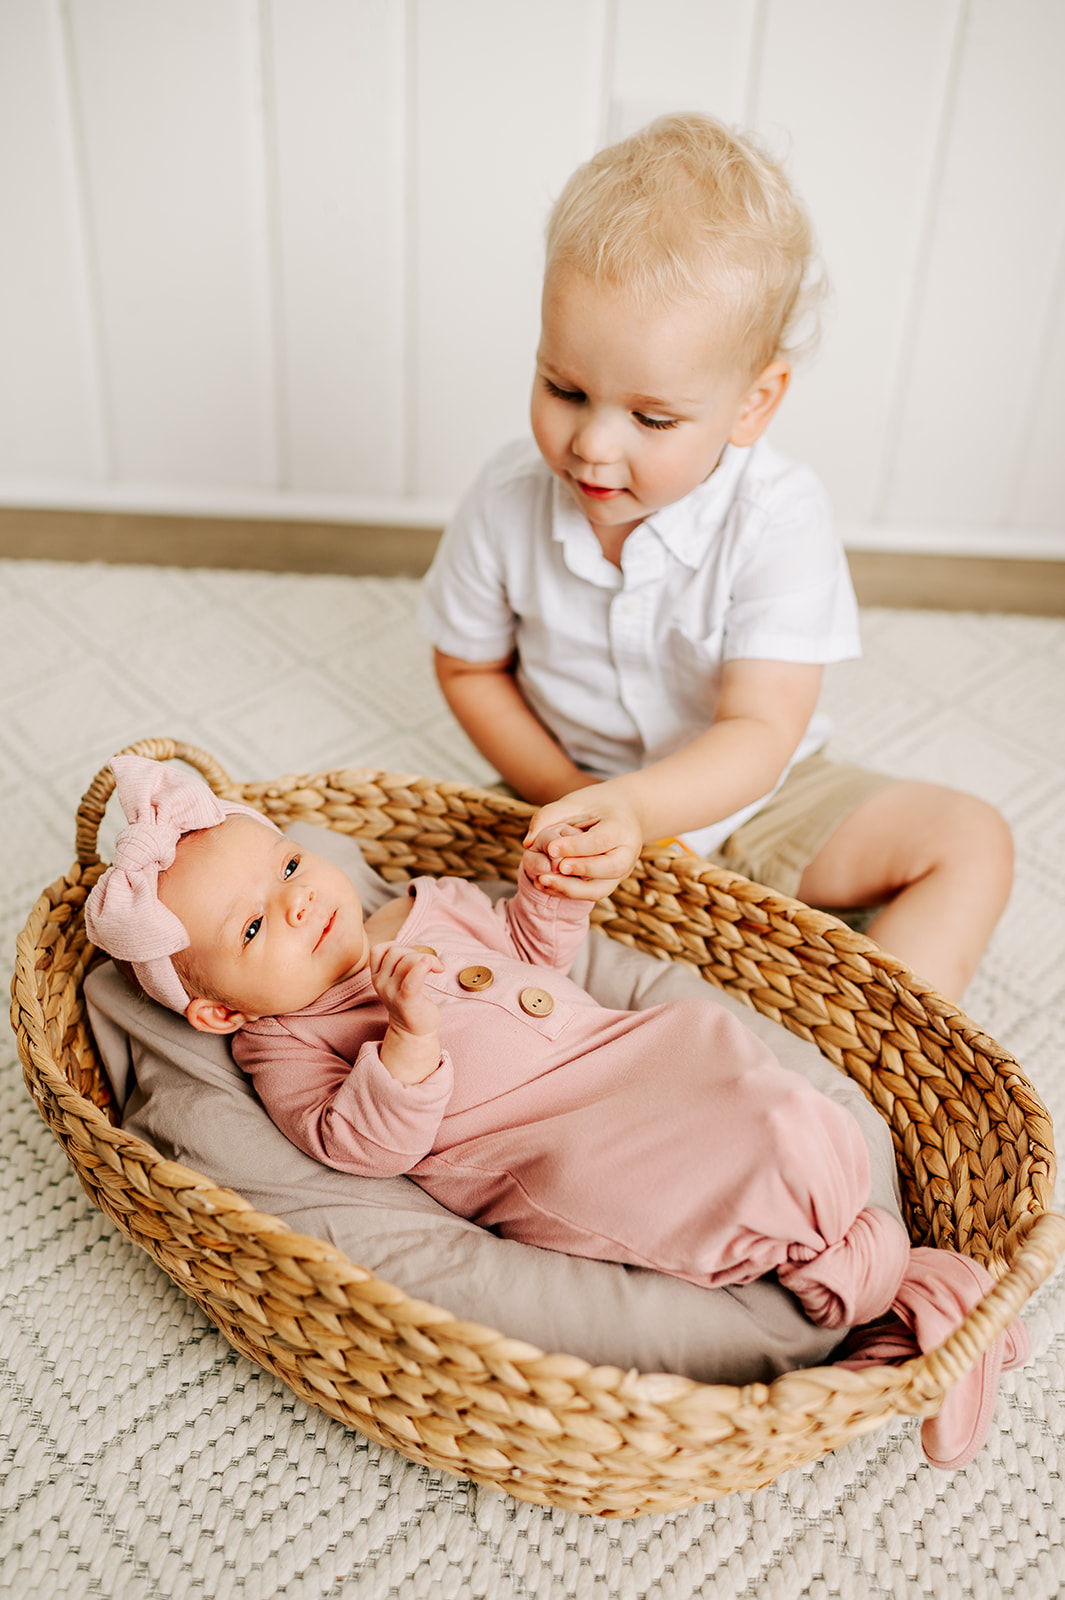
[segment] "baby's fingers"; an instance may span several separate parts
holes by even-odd
[[[412,1035],[428,1035],[438,1031],[440,1018],[439,1008],[424,987],[428,971],[432,969],[433,958],[413,952],[405,952],[399,957],[387,955],[381,959],[376,975],[371,965],[376,990],[388,1013],[390,1026]]]
[[[439,958],[426,952],[416,950],[394,941],[373,946],[370,952],[370,969],[375,988],[387,1005],[402,999],[410,1001],[422,992],[427,975],[432,971],[441,972],[445,969]]]
[[[614,890],[620,880],[616,877],[598,877],[566,875],[559,873],[545,873],[537,879],[540,887],[564,897],[576,900],[595,900],[608,897]]]
[[[551,803],[537,811],[532,818],[523,842],[528,848],[545,849],[548,843],[565,835],[578,837],[597,822],[599,813],[586,808],[575,812],[567,800]]]

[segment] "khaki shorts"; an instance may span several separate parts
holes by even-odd
[[[835,762],[817,752],[796,764],[776,793],[756,815],[740,827],[709,858],[713,862],[790,897],[796,897],[804,870],[845,817],[868,797],[898,780],[851,764]]]

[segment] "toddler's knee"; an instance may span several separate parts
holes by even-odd
[[[951,836],[951,850],[963,858],[968,869],[979,874],[991,892],[1008,895],[1013,875],[1014,853],[1012,834],[1007,822],[992,805],[975,796],[959,795]]]

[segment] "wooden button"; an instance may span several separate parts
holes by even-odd
[[[426,954],[433,957],[438,957],[438,952],[432,947],[426,944],[417,944],[410,947],[415,951]]]
[[[554,1008],[554,1000],[550,993],[539,987],[529,987],[522,990],[519,996],[519,1004],[522,1010],[530,1015],[540,1017],[550,1015]]]
[[[464,990],[471,991],[486,989],[494,982],[494,975],[491,969],[484,966],[473,965],[464,969],[458,974],[458,983]]]

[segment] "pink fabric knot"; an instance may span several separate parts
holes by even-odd
[[[877,1327],[857,1331],[847,1342],[840,1365],[855,1369],[872,1364],[899,1364],[940,1345],[993,1286],[993,1279],[979,1263],[963,1254],[926,1247],[911,1248],[906,1271],[891,1304],[892,1317]],[[984,1442],[993,1414],[1000,1371],[1022,1365],[1031,1351],[1026,1332],[1018,1318],[985,1350],[974,1366],[948,1390],[940,1412],[922,1423],[921,1444],[928,1462],[947,1471],[972,1462]]]
[[[155,863],[160,870],[165,870],[171,863],[176,852],[176,842],[180,836],[172,826],[151,821],[134,823],[122,831],[116,843],[115,856],[113,867],[128,873]]]
[[[869,1322],[886,1313],[905,1273],[911,1252],[908,1238],[897,1220],[877,1208],[866,1208],[857,1215],[842,1238],[818,1251],[807,1245],[794,1244],[789,1247],[787,1263],[778,1268],[778,1280],[799,1299],[808,1315],[818,1325],[834,1328]]]
[[[190,944],[182,923],[158,898],[158,878],[174,861],[178,844],[185,834],[218,825],[234,814],[249,815],[272,829],[276,825],[250,807],[218,799],[203,780],[155,760],[126,754],[109,763],[116,780],[116,791],[129,825],[117,836],[114,862],[102,875],[85,901],[85,928],[92,942],[117,959],[129,961],[143,990],[159,1002],[183,1014],[189,1001],[170,957]]]
[[[912,1247],[899,1223],[887,1214],[868,1207],[859,1213],[842,1238],[819,1251],[808,1245],[791,1244],[787,1262],[778,1268],[778,1280],[797,1296],[811,1319],[824,1327],[855,1327],[839,1365],[856,1368],[872,1364],[898,1364],[941,1345],[994,1284],[983,1266],[965,1255],[927,1247]],[[940,1413],[924,1422],[920,1436],[926,1458],[934,1465],[949,1470],[971,1462],[983,1444],[991,1421],[1001,1369],[1021,1364],[1030,1352],[1026,1333],[1018,1320],[986,1350],[976,1364],[949,1389]],[[881,1319],[876,1327],[862,1328]]]

